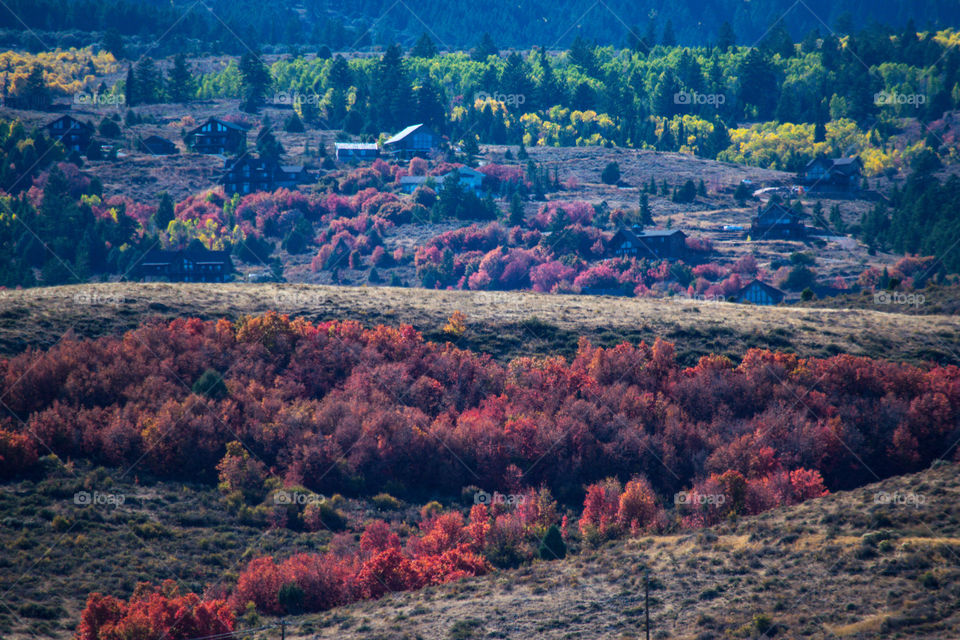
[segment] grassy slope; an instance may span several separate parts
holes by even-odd
[[[960,315],[960,284],[940,285],[933,284],[915,291],[873,293],[869,291],[841,295],[823,299],[797,303],[802,307],[871,309],[872,310],[892,313],[916,315],[934,314],[945,315]]]
[[[744,627],[757,615],[768,615],[788,637],[865,637],[959,637],[960,613],[955,605],[960,587],[960,480],[956,464],[947,465],[703,531],[614,542],[557,562],[536,565],[293,619],[287,636],[350,639],[365,638],[639,638],[643,619],[642,565],[649,563],[652,571],[651,612],[654,638],[750,637]],[[47,480],[0,484],[0,588],[5,604],[0,611],[0,635],[18,640],[30,637],[70,638],[87,593],[94,590],[126,597],[138,581],[174,578],[193,590],[209,585],[230,588],[237,572],[253,555],[315,550],[329,541],[329,535],[262,530],[244,525],[224,511],[216,489],[170,482],[138,484],[130,476],[111,483],[105,470],[54,468]],[[127,496],[121,507],[74,505],[73,493],[84,489]],[[877,491],[924,496],[920,507],[873,504]],[[359,522],[377,516],[372,510],[353,503],[349,516]]]
[[[960,638],[960,610],[956,605],[960,584],[960,485],[955,464],[944,464],[939,468],[899,478],[700,532],[615,542],[595,552],[418,592],[399,594],[294,621],[295,637],[351,639],[452,638],[642,638],[644,617],[643,565],[650,564],[652,638],[698,639],[740,637],[832,638],[837,637]],[[921,507],[873,504],[878,491],[922,494],[926,501]],[[778,629],[758,636],[753,616],[767,616]]]
[[[355,288],[305,285],[245,284],[101,284],[0,292],[0,354],[15,354],[30,346],[45,347],[55,343],[68,330],[85,337],[126,330],[151,317],[197,316],[203,318],[235,317],[274,309],[315,320],[353,318],[367,325],[378,323],[410,323],[430,339],[447,340],[441,329],[452,312],[459,309],[468,316],[468,332],[457,344],[505,358],[534,354],[572,354],[581,334],[602,345],[661,337],[675,342],[682,362],[692,365],[701,354],[722,353],[737,357],[753,346],[792,351],[807,356],[828,356],[843,352],[913,362],[931,360],[942,363],[960,363],[960,322],[956,317],[937,315],[903,315],[864,309],[764,308],[722,303],[583,296],[559,296],[520,292],[473,292],[388,288]],[[77,294],[101,300],[99,304],[78,303]]]

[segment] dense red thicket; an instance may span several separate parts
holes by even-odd
[[[382,521],[375,521],[367,526],[361,537],[359,548],[321,554],[309,553],[296,554],[280,561],[268,556],[254,559],[240,575],[231,599],[232,606],[239,611],[252,601],[259,611],[272,614],[293,613],[291,603],[282,601],[281,590],[288,585],[294,585],[303,593],[302,600],[295,605],[305,611],[320,611],[362,599],[378,598],[388,593],[414,589],[486,573],[492,568],[482,554],[486,508],[472,512],[470,524],[466,524],[459,513],[453,512],[425,519],[421,524],[421,534],[412,538],[403,550],[399,537]]]
[[[292,613],[290,602],[284,602],[281,592],[292,584],[304,594],[296,606],[307,611],[320,611],[358,600],[376,598],[392,592],[415,589],[487,573],[493,569],[492,561],[501,566],[511,566],[531,560],[550,526],[560,523],[557,505],[548,491],[543,489],[512,495],[514,503],[474,504],[466,521],[460,512],[423,513],[419,534],[411,536],[404,545],[386,522],[374,521],[366,525],[357,546],[340,537],[325,554],[300,553],[279,561],[269,556],[253,559],[240,575],[231,599],[232,606],[239,611],[252,601],[258,610],[272,614]]]
[[[234,611],[224,600],[203,600],[195,593],[181,595],[175,582],[168,580],[156,587],[141,582],[128,602],[96,593],[91,594],[82,613],[76,636],[77,640],[185,640],[228,633],[234,630]]]
[[[584,485],[610,477],[647,476],[659,494],[668,495],[711,475],[733,470],[750,479],[801,468],[819,471],[831,489],[919,468],[945,452],[958,429],[960,370],[955,366],[922,368],[844,355],[826,359],[804,359],[787,354],[752,349],[738,366],[723,357],[704,357],[696,367],[679,367],[669,342],[598,348],[583,340],[572,362],[561,358],[517,359],[505,367],[480,354],[426,341],[410,327],[365,329],[351,321],[315,324],[271,314],[237,322],[186,320],[144,326],[115,339],[65,340],[47,352],[31,351],[0,363],[8,415],[0,423],[0,455],[28,468],[39,452],[115,465],[138,463],[161,476],[214,478],[228,443],[239,439],[255,458],[293,482],[321,492],[372,491],[388,486],[457,493],[465,484],[503,488],[511,482],[508,467],[520,467],[525,486],[547,486],[565,502],[578,497]],[[207,368],[222,372],[229,393],[224,397],[193,394],[190,388]]]

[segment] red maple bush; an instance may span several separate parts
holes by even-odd
[[[30,469],[37,461],[38,457],[36,443],[29,434],[19,433],[0,428],[0,477],[14,477]]]
[[[240,575],[230,601],[235,610],[243,610],[251,601],[259,611],[271,614],[295,613],[281,598],[283,587],[290,585],[297,587],[304,597],[298,604],[305,611],[320,611],[358,600],[379,598],[388,593],[415,589],[487,573],[492,567],[479,552],[482,541],[473,537],[474,528],[466,527],[459,513],[451,512],[424,520],[421,524],[421,535],[413,537],[404,551],[397,536],[383,520],[370,523],[362,534],[359,548],[346,556],[332,552],[321,554],[297,554],[280,562],[267,555],[253,560]]]
[[[234,611],[224,600],[204,600],[194,593],[180,594],[175,581],[167,580],[157,587],[144,582],[139,584],[130,599],[126,601],[96,593],[90,595],[82,612],[76,636],[76,640],[127,640],[133,638],[148,640],[183,640],[225,634],[234,630]]]

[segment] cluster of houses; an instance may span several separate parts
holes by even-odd
[[[219,118],[211,118],[186,133],[185,143],[196,153],[227,156],[220,180],[227,194],[243,194],[293,187],[314,181],[316,176],[303,166],[282,164],[279,160],[246,153],[248,127]],[[228,252],[193,249],[182,251],[151,251],[142,262],[139,270],[141,279],[191,282],[224,282],[231,278],[233,267]],[[440,136],[427,125],[415,123],[381,143],[336,142],[336,160],[345,163],[368,162],[380,157],[401,160],[432,156],[440,146]],[[625,258],[678,260],[688,256],[687,235],[679,229],[643,229],[637,226],[617,230],[609,244],[611,255]],[[815,158],[798,175],[798,181],[810,192],[823,191],[852,192],[860,187],[863,165],[858,157],[848,158]],[[809,233],[803,221],[804,214],[774,201],[758,208],[750,223],[749,238],[803,240]],[[46,126],[48,135],[72,151],[83,153],[90,145],[94,132],[92,125],[64,114]],[[455,176],[465,189],[481,195],[484,174],[468,167],[461,167],[441,176],[405,176],[400,179],[401,189],[409,194],[430,181],[438,191],[447,179]],[[761,305],[777,304],[783,301],[785,293],[756,279],[732,295],[731,300]],[[168,155],[180,152],[176,144],[158,135],[138,140],[139,150],[155,155]]]
[[[226,156],[220,181],[227,194],[245,194],[260,191],[270,191],[284,187],[289,188],[314,181],[317,176],[305,167],[298,165],[286,165],[277,160],[246,153],[248,130],[246,126],[217,117],[212,117],[186,133],[185,142],[196,153]],[[382,146],[375,143],[336,143],[337,161],[348,162],[370,161],[379,157],[403,160],[433,155],[439,148],[441,138],[432,128],[423,124],[414,124],[405,128],[385,141]],[[63,115],[46,125],[46,131],[51,138],[61,142],[67,150],[85,154],[93,140],[95,131],[93,126],[70,115]],[[152,155],[171,155],[180,152],[174,141],[156,135],[137,140],[139,150]],[[478,189],[483,175],[463,175],[462,182],[469,188]]]
[[[441,137],[429,126],[421,123],[408,126],[396,134],[384,141],[382,147],[376,143],[335,142],[336,159],[341,162],[349,163],[354,162],[371,161],[381,156],[397,160],[409,160],[415,157],[428,157],[434,154],[439,149]]]
[[[82,154],[88,151],[93,140],[95,131],[93,126],[86,122],[69,115],[62,115],[45,126],[48,137],[59,142],[69,151]],[[151,135],[151,136],[137,139],[137,146],[142,152],[154,155],[171,155],[179,153],[179,149],[175,143],[161,136]]]

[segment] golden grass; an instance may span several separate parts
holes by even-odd
[[[753,347],[793,350],[803,355],[825,356],[843,352],[908,361],[960,362],[960,323],[955,316],[909,316],[865,310],[764,307],[700,301],[540,294],[531,292],[474,292],[382,287],[342,287],[318,285],[224,283],[219,284],[106,283],[0,292],[0,353],[17,352],[29,344],[53,344],[68,328],[83,336],[125,330],[152,316],[235,317],[275,310],[316,320],[353,318],[364,323],[409,323],[436,339],[445,339],[439,330],[455,310],[463,311],[468,319],[464,345],[508,356],[523,354],[544,338],[543,322],[557,344],[572,352],[578,335],[598,336],[599,341],[670,339],[696,356],[714,352],[738,355]]]
[[[833,634],[839,637],[845,637],[854,636],[867,633],[879,633],[883,628],[884,622],[892,615],[888,613],[878,613],[867,617],[857,622],[844,625],[834,626],[824,625]]]

